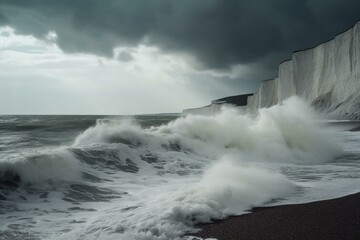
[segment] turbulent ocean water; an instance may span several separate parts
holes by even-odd
[[[305,202],[342,196],[360,191],[360,132],[347,131],[352,128],[352,124],[330,124],[319,120],[307,106],[297,99],[293,98],[283,105],[261,110],[257,116],[250,116],[233,109],[228,108],[213,116],[146,115],[142,116],[0,116],[0,239],[115,239],[119,240],[186,239],[185,235],[195,231],[196,223],[243,213],[255,206]]]

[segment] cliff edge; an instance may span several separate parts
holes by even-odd
[[[269,107],[281,103],[290,96],[297,95],[306,101],[311,105],[319,112],[330,118],[339,119],[360,119],[360,22],[357,22],[352,28],[338,35],[334,38],[313,48],[294,52],[291,59],[280,64],[278,70],[278,77],[274,79],[262,82],[257,93],[234,96],[213,101],[211,105],[200,108],[184,110],[184,113],[208,113],[208,110],[215,112],[219,110],[223,104],[227,104],[239,106],[246,111],[255,112],[260,108]],[[242,104],[235,104],[238,99]],[[227,101],[230,99],[234,101]]]

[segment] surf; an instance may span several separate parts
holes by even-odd
[[[180,239],[184,234],[195,231],[196,224],[243,213],[255,206],[259,206],[285,198],[298,191],[300,186],[296,179],[283,172],[287,169],[315,166],[331,161],[342,152],[341,148],[332,138],[331,134],[316,123],[316,115],[301,99],[291,98],[282,105],[260,110],[258,116],[252,116],[233,108],[224,108],[217,114],[211,116],[187,115],[172,120],[144,126],[133,117],[107,118],[97,119],[94,124],[73,138],[70,144],[64,144],[60,147],[47,147],[28,149],[26,154],[18,155],[14,154],[0,161],[0,178],[4,181],[12,176],[17,187],[2,187],[6,204],[12,201],[18,202],[18,206],[37,215],[37,224],[28,223],[34,231],[49,239],[85,238],[92,239]],[[76,221],[76,225],[58,220],[48,220],[44,212],[49,210],[56,201],[58,211]],[[32,193],[25,199],[32,199],[31,203],[18,200],[25,189],[32,189]],[[46,202],[40,199],[46,191]],[[36,202],[42,202],[42,207],[38,209]]]

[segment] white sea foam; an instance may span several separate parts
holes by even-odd
[[[109,122],[100,122],[76,138],[73,147],[97,147],[110,144],[118,144],[130,146],[130,152],[150,151],[164,161],[163,169],[177,168],[181,171],[185,164],[192,161],[200,164],[203,174],[198,176],[199,169],[189,170],[187,178],[166,174],[162,176],[163,184],[150,184],[137,179],[138,183],[145,185],[130,193],[135,197],[129,196],[107,209],[103,209],[86,229],[70,233],[82,237],[87,236],[88,239],[176,239],[188,231],[193,230],[193,224],[200,222],[207,222],[215,218],[221,218],[233,214],[240,214],[254,206],[259,206],[271,200],[287,195],[294,191],[296,185],[279,173],[278,164],[284,163],[301,165],[322,163],[332,159],[339,151],[335,144],[330,141],[328,135],[315,124],[312,111],[299,99],[291,98],[282,105],[261,110],[256,118],[245,115],[235,109],[225,107],[219,114],[212,116],[202,116],[188,115],[162,126],[143,129],[130,119]],[[141,171],[141,176],[154,183],[156,177],[151,177],[152,172]],[[170,150],[167,146],[177,145],[182,152]],[[130,201],[135,207],[126,211],[122,210],[129,205]],[[133,158],[140,159],[133,154]]]
[[[120,208],[115,206],[105,210],[102,215],[95,219],[85,232],[77,233],[80,238],[85,236],[89,239],[135,239],[139,240],[152,239],[177,239],[188,231],[192,231],[194,224],[201,222],[208,222],[212,219],[222,218],[231,214],[240,214],[254,206],[260,205],[274,198],[284,196],[294,190],[294,185],[282,175],[262,169],[255,168],[239,165],[230,160],[221,160],[208,169],[201,178],[193,177],[189,180],[175,179],[170,184],[142,190],[142,200],[138,207],[125,212]]]
[[[259,115],[255,118],[246,115],[233,108],[225,108],[219,113],[212,116],[188,115],[163,126],[143,129],[133,121],[128,119],[110,123],[99,123],[95,126],[87,130],[75,139],[74,146],[79,146],[93,144],[125,143],[137,146],[143,145],[154,150],[162,147],[176,144],[184,150],[188,150],[212,158],[219,158],[226,154],[233,154],[248,157],[247,161],[290,162],[300,163],[318,163],[327,161],[339,151],[338,147],[328,140],[328,136],[314,122],[313,112],[300,99],[292,97],[282,105],[260,110]]]
[[[34,229],[44,233],[45,239],[113,239],[156,240],[179,239],[185,233],[194,230],[194,224],[234,214],[241,214],[255,206],[259,206],[279,198],[286,198],[300,188],[304,191],[314,186],[310,169],[322,169],[321,165],[333,159],[339,152],[339,148],[331,140],[331,136],[317,125],[312,111],[299,99],[291,98],[282,105],[260,110],[259,114],[255,118],[244,114],[235,109],[225,108],[218,114],[211,116],[187,115],[167,124],[156,127],[144,128],[131,119],[122,119],[107,121],[101,121],[78,136],[70,148],[57,152],[53,152],[51,157],[46,154],[34,159],[30,157],[10,163],[0,163],[5,168],[15,172],[25,181],[31,183],[58,180],[62,181],[76,179],[83,171],[96,177],[95,181],[83,179],[90,192],[81,192],[75,185],[75,194],[92,194],[91,189],[107,189],[120,193],[127,192],[116,198],[110,198],[106,204],[77,202],[77,207],[96,209],[90,214],[82,211],[75,213],[68,211],[70,202],[57,203],[58,208],[65,212],[64,219],[57,217],[49,221],[45,215],[41,215]],[[130,162],[133,171],[127,171],[126,167]],[[52,202],[59,201],[51,198],[48,208],[52,208]],[[68,223],[72,219],[76,224]]]
[[[93,127],[91,127],[77,137],[74,142],[73,146],[80,146],[92,144],[99,144],[120,143],[137,144],[141,142],[148,142],[148,138],[150,137],[147,132],[140,127],[133,119],[129,118],[125,118],[117,121],[116,120],[110,121],[97,121],[97,124]]]

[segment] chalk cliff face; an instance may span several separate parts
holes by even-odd
[[[289,97],[295,95],[300,96],[317,110],[330,118],[345,119],[356,119],[360,118],[360,21],[354,27],[340,34],[333,39],[310,49],[294,52],[291,59],[280,64],[278,72],[278,77],[272,80],[263,81],[257,93],[247,96],[246,110],[255,113],[257,109],[274,105],[279,104]],[[221,109],[218,105],[216,109]]]

